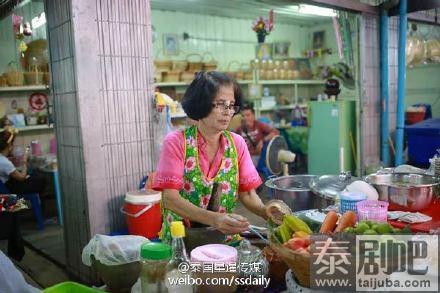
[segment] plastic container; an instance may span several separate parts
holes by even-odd
[[[198,263],[202,264],[202,267],[209,267],[221,264],[230,265],[228,264],[236,263],[238,256],[237,250],[233,247],[221,244],[210,244],[208,245],[200,246],[191,251],[191,263]],[[236,286],[233,281],[231,287],[225,285],[209,285],[208,279],[212,280],[219,278],[234,280],[236,274],[228,270],[225,271],[213,270],[212,271],[203,269],[203,270],[194,272],[193,274],[194,278],[199,278],[204,281],[201,283],[205,285],[196,286],[196,292],[223,293],[236,292]]]
[[[157,238],[157,237],[162,225],[162,215],[160,207],[161,193],[153,190],[139,190],[132,192],[128,192],[125,197],[125,201],[124,205],[121,209],[121,212],[125,214],[128,228],[129,234],[143,236],[150,239]]]
[[[425,115],[426,115],[425,111],[407,111],[406,114],[406,121],[408,125],[411,125],[422,121],[425,119]]]
[[[357,215],[358,221],[365,220],[380,222],[387,222],[388,202],[372,200],[364,200],[366,201],[361,201],[357,203]]]
[[[169,261],[171,257],[171,246],[166,244],[150,242],[142,245],[141,250],[141,275],[140,273],[142,293],[159,292],[168,292],[165,284],[166,268]]]
[[[342,214],[349,210],[352,211],[357,212],[357,208],[356,204],[361,201],[367,200],[367,196],[365,194],[358,192],[345,192],[340,194],[340,213]]]
[[[415,165],[423,167],[429,167],[429,159],[433,157],[436,153],[436,149],[440,146],[440,119],[428,119],[416,124],[406,127],[405,129],[408,139],[408,151],[410,162]]]
[[[74,282],[64,282],[59,284],[57,284],[42,291],[45,293],[98,293],[102,293],[102,291],[85,286]]]
[[[42,156],[42,147],[40,143],[36,140],[32,140],[34,141],[31,141],[31,152],[32,156]]]

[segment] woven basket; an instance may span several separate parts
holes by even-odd
[[[227,70],[225,73],[225,74],[234,79],[237,79],[237,74],[241,66],[241,65],[238,61],[234,60],[228,63]],[[233,69],[235,65],[237,69],[235,70],[233,70]]]
[[[44,72],[43,79],[44,84],[49,85],[50,85],[50,73],[48,72]]]
[[[218,66],[218,62],[214,59],[213,55],[209,52],[205,52],[203,55],[203,70],[206,71],[214,71],[216,70]]]
[[[181,81],[184,82],[189,83],[193,80],[195,76],[195,72],[187,71],[186,71],[181,74]]]
[[[13,61],[11,61],[8,65],[8,69],[6,73],[4,73],[4,77],[5,76],[7,80],[8,86],[23,86],[24,84],[24,77],[23,72],[18,70],[17,63]]]
[[[1,75],[0,78],[0,87],[6,87],[8,86],[7,77],[3,75]]]
[[[194,54],[188,54],[186,57],[187,62],[188,60],[188,71],[196,72],[199,71],[203,70],[203,64],[202,59],[203,59],[201,55],[196,53],[192,53]],[[197,59],[197,61],[189,61],[196,59]]]
[[[35,65],[30,67],[30,71],[24,73],[25,80],[27,85],[40,85],[44,83],[43,81],[44,73],[45,72],[42,72],[38,71],[38,67]]]
[[[172,67],[172,61],[170,60],[154,60],[154,63],[156,72],[166,71],[170,71]]]
[[[167,72],[163,72],[163,81],[166,82],[179,82],[180,80],[181,75],[181,71],[169,71]]]
[[[156,83],[162,82],[163,80],[163,72],[161,71],[155,71],[154,75],[154,79]]]
[[[299,284],[304,287],[310,288],[310,265],[311,259],[309,255],[298,253],[290,249],[283,247],[282,245],[271,242],[270,246],[287,265],[291,270],[293,274],[298,281]]]
[[[187,70],[188,66],[188,62],[184,60],[176,60],[178,61],[173,61],[172,66],[172,71],[182,71],[180,72]]]

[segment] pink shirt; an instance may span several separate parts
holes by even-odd
[[[183,186],[184,165],[185,157],[185,144],[183,131],[177,131],[169,134],[165,137],[161,151],[158,165],[153,180],[153,189],[159,190],[168,189],[173,189],[180,190]],[[262,181],[258,174],[252,161],[244,139],[240,136],[231,132],[238,154],[239,180],[239,191],[249,191],[256,188],[261,185]],[[222,134],[220,146],[211,165],[210,166],[206,150],[206,142],[202,135],[198,132],[198,143],[199,161],[200,167],[205,176],[212,179],[218,172],[221,164],[225,149],[226,137]]]

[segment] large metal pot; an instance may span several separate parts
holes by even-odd
[[[345,189],[347,185],[359,179],[351,176],[350,172],[342,172],[338,175],[323,175],[312,180],[310,184],[311,191],[315,194],[315,204],[314,208],[319,209],[324,209],[331,205],[335,204],[340,193]]]
[[[390,203],[389,210],[414,211],[419,211],[424,209],[430,205],[435,198],[434,187],[440,184],[440,180],[436,177],[427,175],[410,173],[400,173],[380,174],[377,173],[366,176],[365,181],[375,187],[379,194],[379,199]]]
[[[270,179],[265,182],[266,186],[272,190],[273,194],[273,198],[281,200],[285,202],[289,206],[292,211],[298,211],[312,209],[314,205],[315,196],[311,193],[310,188],[310,182],[318,176],[312,175],[292,175],[286,176],[278,177]]]

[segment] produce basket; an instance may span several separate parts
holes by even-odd
[[[203,59],[201,55],[196,53],[191,53],[193,54],[189,54],[186,56],[186,60],[188,63],[188,71],[196,72],[199,71],[203,70],[203,64],[202,59]]]
[[[0,75],[0,87],[7,87],[8,85],[7,77],[4,75]]]
[[[284,261],[291,270],[294,276],[297,280],[301,286],[309,288],[310,286],[310,271],[311,255],[303,253],[294,251],[282,245],[279,240],[275,237],[274,232],[274,225],[269,222],[269,241],[271,249],[276,252],[279,257]]]
[[[203,61],[203,69],[206,71],[213,71],[217,69],[218,63],[210,52],[205,52],[202,59]],[[208,60],[207,58],[208,56]]]
[[[7,82],[9,86],[23,86],[24,84],[24,76],[22,71],[17,70],[15,62],[10,62],[8,66],[8,70],[5,74],[6,78],[7,78]],[[15,63],[15,67],[14,65]]]
[[[74,282],[65,282],[58,284],[43,290],[44,293],[96,293],[100,292],[102,293],[103,291],[91,288]]]

